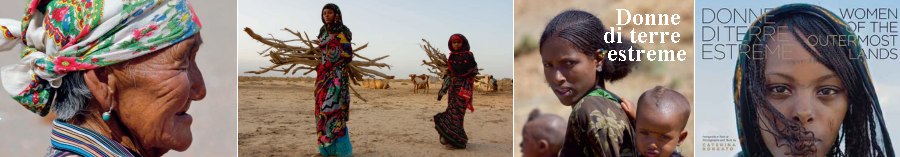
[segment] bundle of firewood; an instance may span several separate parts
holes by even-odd
[[[270,47],[258,53],[264,57],[270,57],[271,66],[267,67],[260,67],[260,71],[248,71],[244,73],[260,74],[272,71],[284,72],[284,76],[289,73],[294,74],[299,70],[304,69],[308,70],[302,74],[304,75],[313,72],[320,63],[324,52],[320,52],[318,47],[319,41],[311,38],[305,33],[301,34],[286,28],[282,29],[298,37],[298,39],[283,40],[274,38],[270,33],[271,37],[267,38],[254,33],[250,28],[244,28],[245,32],[252,38]],[[359,85],[365,77],[373,78],[377,77],[389,79],[393,79],[394,77],[366,67],[386,68],[390,69],[391,66],[385,63],[379,63],[378,61],[388,57],[388,55],[372,59],[359,55],[358,51],[367,47],[368,43],[362,46],[354,48],[352,52],[356,58],[364,59],[362,61],[358,60],[354,60],[349,63],[343,75],[350,76],[350,80],[354,85]],[[298,41],[303,43],[301,46],[290,45],[286,43]],[[351,86],[354,95],[364,101],[368,101],[358,94]],[[289,66],[278,69],[275,69],[282,66]]]
[[[428,71],[438,76],[443,79],[450,75],[450,72],[448,68],[448,57],[430,44],[426,39],[422,39],[425,45],[419,44],[422,49],[426,52],[426,54],[429,58],[430,62],[425,60],[422,61],[424,66],[428,66],[429,67]],[[479,76],[481,70],[485,69],[479,68],[476,76],[476,81],[482,79],[484,76]]]

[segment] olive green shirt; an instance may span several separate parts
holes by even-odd
[[[559,156],[588,156],[607,157],[636,156],[636,150],[634,142],[634,132],[633,125],[622,108],[618,97],[602,89],[596,89],[589,93],[574,106],[569,118],[565,142]]]

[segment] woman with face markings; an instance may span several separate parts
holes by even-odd
[[[451,53],[448,59],[448,68],[450,72],[449,76],[444,76],[444,81],[442,87],[439,91],[437,100],[439,101],[445,94],[448,95],[448,108],[443,112],[439,113],[434,116],[435,128],[439,134],[441,144],[448,148],[465,149],[468,141],[463,122],[464,122],[465,110],[468,109],[473,112],[472,100],[474,81],[478,68],[473,53],[469,51],[470,47],[467,39],[461,34],[453,34],[448,42]]]
[[[322,10],[322,22],[325,24],[321,27],[320,32],[317,36],[320,50],[323,54],[321,62],[316,68],[316,81],[315,86],[317,133],[317,143],[320,153],[324,156],[352,156],[352,148],[346,123],[349,116],[349,106],[350,102],[349,89],[349,76],[344,72],[354,56],[351,45],[352,35],[349,29],[343,24],[341,11],[337,5],[330,3],[324,6]]]
[[[30,0],[21,21],[0,19],[0,51],[7,51],[21,44],[21,60],[16,64],[4,66],[0,72],[4,89],[25,108],[41,116],[45,116],[52,110],[57,117],[53,122],[47,156],[161,156],[171,150],[186,151],[194,140],[190,129],[194,118],[187,112],[192,102],[204,99],[206,92],[204,80],[196,62],[196,55],[203,41],[199,32],[202,26],[192,7],[186,0],[83,1]]]
[[[820,7],[807,4],[789,4],[777,8],[763,15],[752,24],[745,38],[736,67],[734,79],[734,94],[738,128],[742,150],[738,156],[895,156],[882,115],[881,109],[871,80],[863,53],[856,37],[839,17]]]
[[[634,144],[634,131],[632,122],[621,105],[623,100],[611,92],[605,89],[605,82],[619,80],[628,75],[637,62],[627,61],[606,61],[606,53],[611,50],[641,49],[638,45],[630,43],[628,39],[623,38],[622,43],[607,43],[603,41],[603,34],[608,31],[597,17],[587,12],[573,10],[561,13],[552,19],[545,29],[540,39],[540,53],[544,67],[545,79],[562,104],[568,106],[572,106],[572,112],[569,116],[565,140],[559,156],[635,156],[637,150]]]

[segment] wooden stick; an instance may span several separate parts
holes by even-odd
[[[260,67],[261,70],[255,71],[247,71],[244,73],[260,74],[272,71],[281,72],[285,75],[289,73],[296,74],[298,70],[304,69],[308,70],[303,75],[313,72],[321,62],[322,57],[327,55],[320,51],[318,45],[319,41],[310,38],[306,32],[300,33],[286,28],[282,29],[297,37],[299,39],[291,39],[287,40],[277,39],[269,33],[270,37],[263,37],[249,28],[243,30],[253,39],[270,47],[262,51],[257,53],[264,57],[268,57],[273,64],[267,67]],[[353,84],[359,85],[360,80],[364,80],[364,77],[393,79],[394,77],[370,68],[373,67],[390,69],[391,65],[377,62],[389,56],[389,55],[384,56],[373,59],[359,55],[359,51],[364,49],[368,46],[368,42],[362,46],[356,47],[352,52],[357,57],[364,61],[354,60],[350,61],[342,75],[349,77]],[[302,42],[303,46],[288,45],[289,42],[298,42]],[[364,101],[368,100],[362,98],[360,94],[353,90],[354,95]],[[285,65],[289,65],[287,68],[275,69]]]

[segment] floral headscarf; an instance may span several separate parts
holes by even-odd
[[[133,0],[125,1],[85,0],[28,0],[24,16],[21,21],[0,18],[0,32],[3,36],[0,40],[0,51],[10,50],[20,42],[24,46],[19,63],[2,67],[0,75],[4,89],[25,108],[42,116],[49,112],[51,97],[49,92],[50,88],[57,88],[61,85],[63,77],[69,72],[94,69],[118,63],[147,54],[177,43],[199,32],[201,25],[190,4],[185,0]]]

